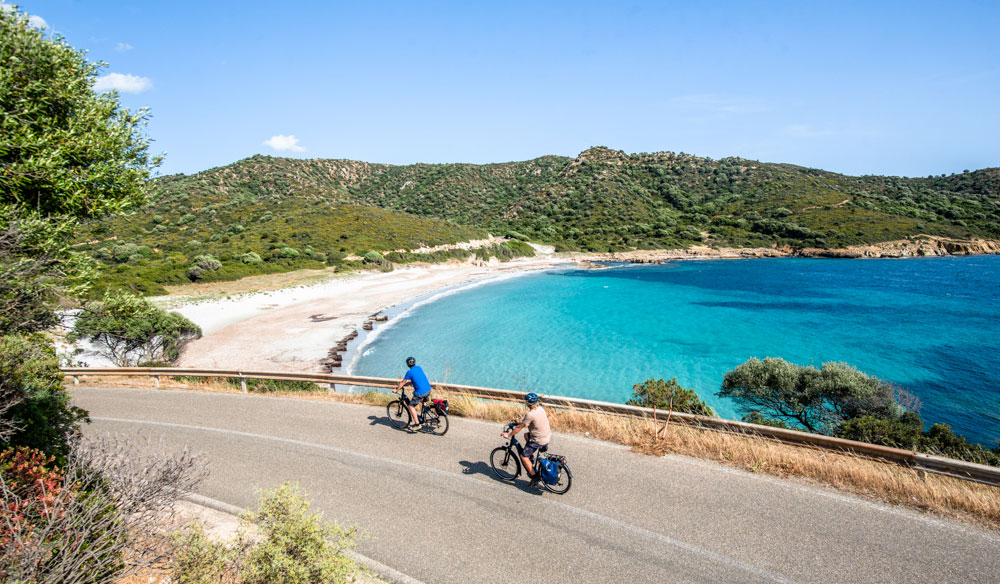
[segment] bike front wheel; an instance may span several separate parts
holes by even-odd
[[[387,415],[390,425],[398,429],[405,428],[410,422],[410,413],[404,402],[400,400],[396,400],[387,404]]]
[[[491,452],[490,459],[492,468],[497,477],[504,481],[513,482],[520,473],[521,464],[517,455],[512,452],[506,447],[497,447]]]
[[[430,433],[441,436],[447,432],[449,427],[449,422],[447,414],[439,414],[437,411],[431,410],[425,414],[424,425],[428,428]]]
[[[572,477],[565,463],[559,463],[558,481],[554,484],[551,485],[543,481],[542,484],[545,489],[556,494],[565,494],[571,487]]]

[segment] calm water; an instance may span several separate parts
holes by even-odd
[[[724,373],[752,357],[776,356],[801,365],[841,361],[907,389],[923,400],[922,416],[928,423],[945,422],[970,439],[992,447],[1000,437],[1000,387],[995,376],[1000,369],[1000,256],[898,260],[765,259],[678,262],[655,266],[623,266],[597,270],[571,269],[527,275],[441,294],[410,307],[391,325],[382,327],[363,351],[353,373],[389,377],[403,375],[405,356],[414,355],[433,381],[527,390],[616,402],[630,398],[632,385],[649,378],[676,378],[682,386],[694,389],[723,417],[740,418],[734,403],[716,396]]]

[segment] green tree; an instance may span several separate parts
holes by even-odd
[[[101,346],[106,356],[119,366],[132,366],[150,362],[171,362],[175,360],[184,344],[201,336],[201,329],[189,320],[178,313],[165,311],[141,297],[122,292],[106,294],[102,301],[93,301],[86,304],[76,320],[70,339],[85,338],[97,343]]]
[[[668,382],[661,379],[649,379],[642,383],[633,386],[633,397],[626,402],[626,404],[665,410],[669,409],[673,411],[705,416],[716,416],[715,411],[699,397],[695,391],[684,388],[677,383],[676,378],[671,378]]]
[[[707,416],[715,416],[714,410],[701,400],[695,391],[683,388],[677,382],[675,377],[666,382],[662,379],[649,379],[642,383],[633,386],[633,397],[626,402],[630,405],[653,408],[653,418],[654,432],[658,438],[661,431],[665,437],[672,412],[677,411]],[[662,430],[658,429],[658,423],[656,413],[658,409],[667,410],[667,416]]]
[[[895,400],[895,389],[892,385],[875,377],[867,375],[844,363],[825,363],[820,370],[811,366],[803,367],[780,359],[770,357],[763,360],[751,359],[725,374],[719,395],[733,399],[745,410],[774,420],[793,423],[809,431],[833,435],[845,420],[867,416],[883,419],[897,419],[903,412],[903,408]]]
[[[150,156],[144,130],[148,114],[144,110],[134,113],[121,107],[116,92],[96,94],[92,88],[102,63],[87,62],[83,51],[76,50],[58,36],[46,38],[41,31],[29,25],[27,15],[14,10],[0,10],[0,106],[0,204],[15,205],[43,216],[97,216],[135,206],[143,201],[151,167],[159,164],[159,158]]]

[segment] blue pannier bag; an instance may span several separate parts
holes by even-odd
[[[543,457],[539,461],[541,478],[546,484],[553,485],[557,483],[559,471],[558,466],[558,461]]]

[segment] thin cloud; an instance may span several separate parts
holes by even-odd
[[[152,88],[152,83],[150,79],[146,77],[141,77],[129,74],[109,73],[109,74],[99,77],[94,84],[94,90],[99,91],[105,91],[116,90],[123,93],[140,93]]]
[[[279,135],[281,134],[273,136],[262,143],[277,151],[306,152],[305,148],[299,145],[299,139],[292,135]]]
[[[132,45],[123,42],[119,42],[116,46],[115,50],[119,52],[125,52],[134,49]]]

